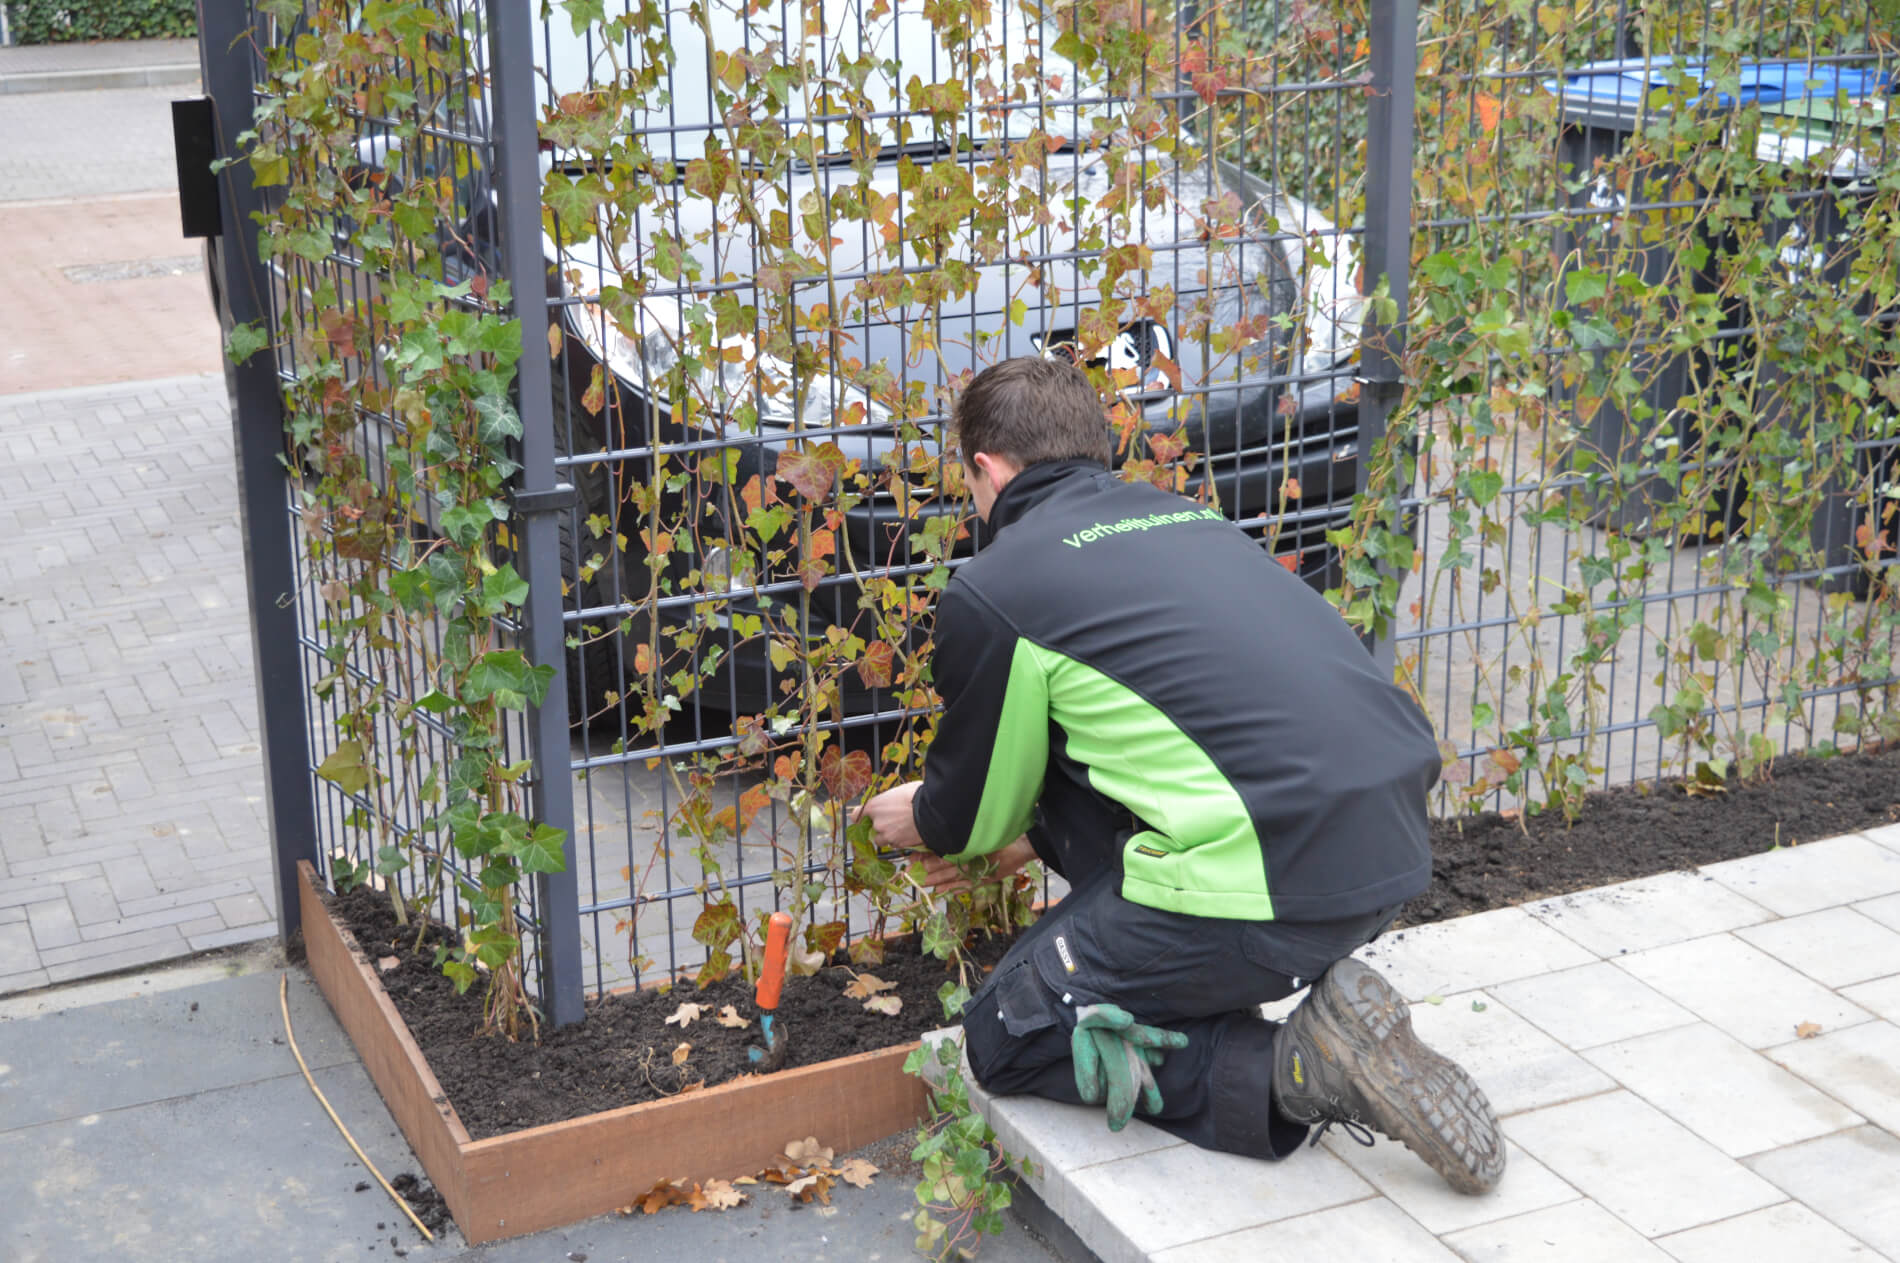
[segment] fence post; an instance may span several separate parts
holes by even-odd
[[[1398,314],[1395,322],[1387,326],[1368,309],[1361,334],[1359,454],[1356,491],[1367,492],[1374,453],[1385,439],[1389,417],[1403,394],[1402,361],[1408,309],[1415,84],[1417,61],[1417,0],[1370,0],[1370,67],[1365,225],[1365,271],[1369,290],[1383,281]],[[1395,667],[1395,646],[1389,630],[1385,636],[1367,635],[1376,662],[1389,673]]]
[[[548,344],[547,269],[542,250],[533,22],[529,0],[489,0],[487,29],[491,95],[490,139],[494,163],[501,254],[525,348],[517,367],[518,408],[523,427],[521,480],[515,523],[526,539],[522,557],[530,589],[524,630],[525,652],[534,665],[552,665],[555,673],[544,703],[530,713],[535,814],[539,821],[565,832],[564,871],[539,877],[541,999],[557,1027],[581,1020],[584,1006],[577,863],[565,678],[565,645],[558,515],[537,505],[537,500],[558,502]]]
[[[285,434],[275,352],[265,349],[224,370],[231,405],[265,791],[275,867],[279,933],[286,941],[301,928],[296,863],[318,860],[307,712],[310,697],[302,675],[295,558],[284,467]],[[250,5],[200,0],[197,13],[203,90],[212,98],[217,154],[228,159],[240,156],[234,138],[254,125],[253,45],[248,36]],[[270,321],[266,278],[258,253],[259,227],[252,215],[262,205],[247,165],[234,164],[219,173],[222,233],[212,243],[209,263],[221,298],[221,332],[236,324]]]

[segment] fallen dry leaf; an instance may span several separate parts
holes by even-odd
[[[683,1029],[693,1021],[700,1017],[709,1006],[686,1002],[680,1005],[672,1015],[664,1019],[665,1024],[679,1026]]]
[[[381,957],[376,964],[380,972],[387,972],[396,968],[400,965],[400,958],[395,955]]]
[[[680,1042],[672,1052],[671,1057],[672,1062],[676,1067],[685,1063],[691,1051],[691,1044],[686,1042]]]
[[[714,1019],[720,1026],[732,1029],[740,1029],[749,1026],[749,1020],[739,1014],[734,1005],[727,1005],[722,1007]]]
[[[744,1177],[737,1177],[730,1182],[734,1185],[755,1185],[760,1182],[756,1177],[746,1176]]]
[[[898,1014],[902,1007],[902,998],[896,995],[879,995],[866,1000],[862,1007],[867,1010],[894,1016]]]
[[[824,1174],[814,1173],[795,1180],[785,1186],[787,1192],[800,1202],[808,1202],[815,1199],[829,1206],[829,1190],[832,1182]]]
[[[791,944],[788,948],[788,972],[794,976],[814,976],[824,964],[825,953],[815,950],[805,950]]]
[[[744,1203],[747,1199],[747,1195],[737,1190],[732,1182],[720,1180],[709,1180],[699,1192],[706,1205],[713,1209],[722,1210],[732,1209]]]
[[[1795,1030],[1798,1039],[1811,1039],[1822,1033],[1823,1028],[1820,1024],[1809,1021],[1805,1021],[1798,1024]]]
[[[834,1150],[820,1145],[815,1137],[808,1137],[802,1140],[797,1140],[787,1143],[782,1155],[794,1165],[807,1167],[831,1164],[834,1158]]]
[[[844,990],[844,994],[847,998],[858,999],[867,999],[885,991],[894,990],[898,984],[885,981],[869,973],[860,973],[855,975],[852,981]]]
[[[879,1172],[879,1168],[864,1159],[858,1158],[850,1158],[845,1161],[839,1173],[841,1179],[855,1187],[862,1188],[869,1187],[873,1179]]]
[[[684,1178],[672,1181],[661,1180],[653,1188],[636,1200],[636,1204],[647,1214],[652,1214],[667,1206],[678,1204],[686,1200],[687,1196],[683,1189],[685,1182]]]

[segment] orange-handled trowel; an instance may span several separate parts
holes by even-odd
[[[793,916],[781,910],[770,917],[762,967],[756,986],[755,998],[759,1009],[764,1047],[752,1046],[748,1048],[748,1055],[755,1068],[762,1073],[770,1073],[782,1067],[788,1053],[789,1041],[784,1026],[774,1024],[786,970],[788,941],[793,924]]]

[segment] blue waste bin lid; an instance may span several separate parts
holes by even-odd
[[[1567,122],[1631,131],[1643,115],[1649,92],[1670,86],[1671,72],[1676,69],[1707,90],[1711,85],[1706,73],[1707,61],[1661,57],[1591,63],[1543,86],[1560,97]],[[1743,63],[1738,76],[1739,95],[1716,91],[1712,104],[1725,109],[1752,102],[1765,104],[1803,96],[1866,95],[1889,86],[1888,76],[1872,71],[1801,61]]]

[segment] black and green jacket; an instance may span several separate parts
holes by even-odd
[[[1335,610],[1221,515],[1149,486],[1127,484],[1090,462],[1031,465],[1005,486],[990,514],[993,540],[955,574],[938,607],[934,674],[945,708],[913,809],[920,835],[939,854],[965,859],[998,850],[1025,832],[1042,807],[1037,850],[1072,879],[1107,862],[1120,869],[1123,897],[1148,906],[1197,916],[1312,921],[1366,914],[1423,892],[1431,874],[1425,798],[1441,767],[1433,732],[1413,701],[1382,675]]]

